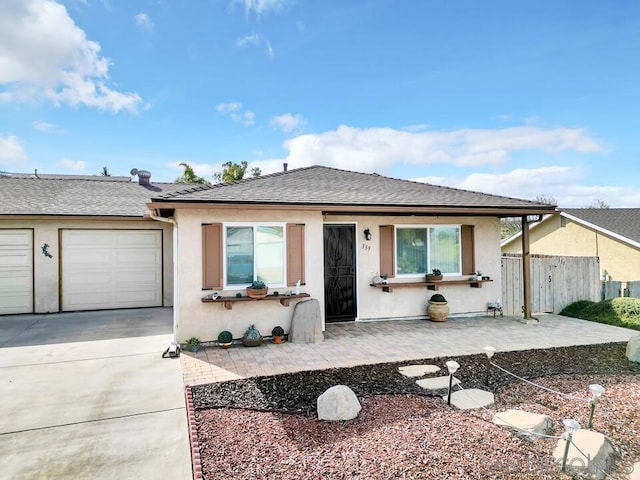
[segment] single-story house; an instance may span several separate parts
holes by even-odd
[[[176,184],[150,184],[148,171],[139,171],[139,182],[132,182],[131,177],[28,174],[11,174],[0,172],[0,314],[38,313],[173,305],[172,225],[152,220],[145,205],[152,197],[184,187]]]
[[[252,323],[267,336],[277,324],[289,330],[294,305],[308,296],[319,300],[323,322],[390,319],[425,318],[428,298],[437,291],[447,298],[452,315],[484,313],[488,303],[501,298],[500,217],[540,216],[554,212],[555,206],[529,201],[320,166],[311,166],[218,185],[195,185],[181,191],[159,192],[148,205],[152,217],[175,223],[176,292],[174,305],[179,341],[195,336],[204,341],[215,340],[221,330],[230,330],[235,338],[241,337],[248,326]],[[269,298],[253,301],[246,297],[245,289],[255,278],[266,282],[270,290]],[[434,269],[442,270],[444,279],[438,284],[426,283],[425,274]],[[478,281],[475,275],[479,270],[484,280]],[[387,278],[385,285],[378,277]]]
[[[566,256],[594,256],[599,258],[602,278],[607,280],[628,281],[640,281],[640,208],[569,208],[544,217],[540,222],[529,224],[529,249],[531,254]],[[502,253],[522,253],[522,246],[520,240],[521,234],[519,233],[502,242]]]

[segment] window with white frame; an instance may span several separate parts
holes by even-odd
[[[249,284],[254,280],[261,280],[270,285],[285,285],[285,237],[283,224],[268,224],[260,225],[234,224],[225,226],[224,244],[225,248],[225,285],[230,286],[244,286]]]
[[[461,236],[461,229],[459,225],[440,225],[434,226],[396,225],[396,255],[395,262],[397,276],[412,276],[425,274],[437,268],[444,274],[461,274],[462,267]]]

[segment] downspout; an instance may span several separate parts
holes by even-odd
[[[177,332],[179,315],[178,276],[178,225],[174,218],[167,218],[156,215],[154,211],[150,211],[150,218],[157,221],[172,224],[172,236],[173,242],[172,249],[173,271],[173,333],[172,340],[167,350],[163,353],[163,357],[170,356],[179,356],[180,352],[180,348],[177,339]]]

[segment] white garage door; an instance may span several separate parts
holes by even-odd
[[[6,230],[0,229],[0,314],[33,313],[33,231],[29,229],[16,229]]]
[[[67,311],[162,306],[162,232],[157,230],[62,230],[61,240],[62,250],[62,310]]]

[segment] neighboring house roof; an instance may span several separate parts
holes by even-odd
[[[177,202],[225,204],[253,204],[366,207],[442,207],[446,208],[457,207],[469,209],[496,208],[544,212],[549,213],[555,211],[555,206],[529,201],[387,177],[376,174],[369,174],[342,170],[321,166],[312,166],[223,184],[191,186],[181,191],[160,194],[153,197],[153,202]]]
[[[629,244],[640,247],[640,208],[567,208],[559,212],[560,215],[586,227],[593,229]],[[502,246],[507,245],[519,237],[522,233],[518,233],[501,242]],[[540,222],[529,225],[531,230],[552,216],[547,216]]]
[[[31,174],[8,174],[3,172],[0,176],[0,216],[43,216],[96,216],[143,217],[147,211],[146,204],[152,196],[184,188],[184,184],[157,183],[148,185],[141,185],[127,177],[57,175]]]

